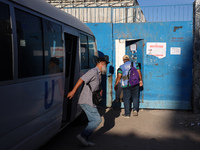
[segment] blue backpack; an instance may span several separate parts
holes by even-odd
[[[131,67],[128,73],[129,80],[129,84],[132,86],[134,86],[138,84],[139,84],[139,74],[137,70],[133,65],[133,62],[131,62]]]

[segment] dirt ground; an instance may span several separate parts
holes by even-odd
[[[92,135],[90,140],[96,144],[94,147],[88,147],[82,146],[76,138],[76,135],[80,133],[86,126],[88,122],[78,120],[72,123],[40,149],[41,150],[75,150],[80,149],[103,150],[119,150],[123,149],[128,150],[169,150],[200,150],[200,115],[194,115],[191,111],[165,110],[145,110],[141,109],[138,116],[134,117],[132,114],[130,118],[124,118],[121,116],[124,112],[124,109],[100,108],[99,107],[99,111],[102,117],[102,122]]]

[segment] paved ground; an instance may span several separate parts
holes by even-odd
[[[76,135],[80,133],[84,129],[86,125],[85,123],[80,124],[76,122],[70,125],[66,128],[40,149],[41,150],[75,150],[80,149],[103,150],[123,150],[121,149],[130,150],[183,150],[200,150],[200,115],[195,115],[189,111],[158,110],[139,110],[139,117],[132,117],[128,119],[121,116],[125,111],[122,109],[109,109],[99,108],[99,111],[102,116],[102,122],[92,135],[90,140],[96,144],[94,147],[85,147],[80,144],[76,139]]]

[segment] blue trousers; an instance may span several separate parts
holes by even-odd
[[[98,126],[101,122],[101,118],[99,113],[97,109],[97,108],[91,106],[87,104],[80,104],[81,107],[85,113],[87,117],[89,122],[88,123],[87,127],[82,131],[81,136],[87,139],[89,138],[89,137],[92,133]]]
[[[125,111],[125,115],[130,115],[131,107],[131,102],[133,102],[133,111],[136,111],[134,110],[138,111],[139,105],[139,85],[137,85],[135,86],[123,88],[123,98]]]

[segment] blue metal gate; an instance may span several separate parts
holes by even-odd
[[[115,102],[116,98],[116,94],[113,87],[115,83],[116,75],[116,70],[119,65],[118,61],[122,60],[123,54],[127,54],[139,63],[140,63],[144,85],[140,93],[140,108],[163,109],[182,109],[187,110],[191,109],[192,84],[193,44],[193,23],[192,19],[187,19],[187,20],[163,22],[128,23],[87,23],[87,24],[95,34],[97,41],[97,48],[102,54],[109,55],[111,64],[110,62],[108,68],[114,67],[114,73],[108,72],[106,79],[106,106],[110,107],[111,106],[118,106],[120,102]],[[123,103],[120,103],[120,107],[123,107]],[[112,104],[117,103],[117,105]]]

